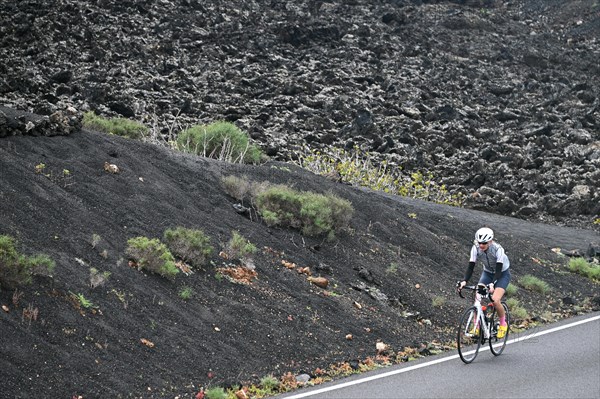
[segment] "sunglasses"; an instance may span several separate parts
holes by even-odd
[[[490,243],[488,242],[480,242],[477,244],[482,245],[487,245]]]

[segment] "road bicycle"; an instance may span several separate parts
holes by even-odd
[[[457,345],[459,354],[462,361],[467,364],[471,363],[476,357],[482,344],[488,342],[492,353],[496,356],[500,355],[503,351],[506,345],[510,329],[510,317],[507,305],[504,301],[500,301],[503,307],[506,315],[507,331],[503,338],[497,338],[497,332],[499,324],[499,318],[491,298],[488,287],[482,284],[474,286],[465,286],[461,289],[473,290],[474,301],[473,305],[466,309],[460,319],[457,335]],[[465,298],[462,293],[458,282],[457,291],[461,298]],[[486,306],[481,303],[483,299],[489,299],[490,303]]]

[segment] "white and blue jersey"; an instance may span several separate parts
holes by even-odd
[[[506,271],[510,266],[510,262],[502,246],[496,242],[492,242],[492,244],[485,250],[480,249],[478,245],[473,245],[470,254],[470,262],[475,262],[479,261],[483,264],[484,270],[490,273],[495,273],[497,263],[502,263],[502,272]]]

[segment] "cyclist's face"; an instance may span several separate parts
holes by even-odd
[[[482,249],[484,249],[484,250],[488,248],[490,242],[485,242],[487,243],[479,243],[479,247]]]

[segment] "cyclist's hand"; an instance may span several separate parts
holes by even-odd
[[[466,285],[466,281],[463,280],[463,281],[458,282],[457,286],[457,290],[460,291],[461,291],[464,286]]]
[[[492,294],[494,292],[495,288],[494,289],[494,285],[495,284],[491,283],[488,285],[489,293]]]

